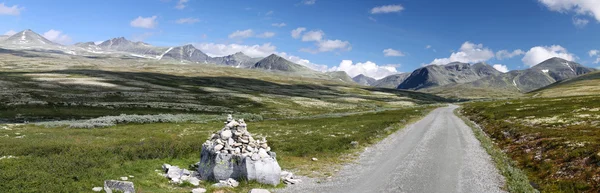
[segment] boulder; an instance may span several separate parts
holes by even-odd
[[[202,188],[194,188],[196,189],[192,189],[192,193],[205,193],[208,191],[206,189]]]
[[[269,193],[271,192],[265,189],[252,189],[248,192],[251,193]]]
[[[107,180],[105,181],[104,182],[104,188],[105,192],[110,193],[112,193],[114,189],[114,191],[120,191],[126,193],[135,193],[135,190],[133,182],[123,181],[111,180]]]

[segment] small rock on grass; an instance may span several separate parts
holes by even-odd
[[[313,161],[318,161],[318,159],[313,157],[312,160]]]
[[[103,190],[103,188],[101,187],[96,187],[92,188],[92,191],[97,192],[99,192]]]
[[[121,177],[119,178],[123,181],[127,181],[128,179],[128,177]]]
[[[251,193],[269,193],[271,192],[265,189],[252,189],[248,192]]]
[[[195,188],[194,190],[193,188],[191,192],[194,193],[203,193],[207,192],[207,190],[203,188]]]

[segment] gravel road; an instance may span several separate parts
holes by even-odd
[[[500,189],[503,185],[504,179],[498,172],[489,156],[481,146],[470,128],[459,118],[452,113],[459,106],[451,105],[447,107],[438,108],[421,120],[391,135],[376,145],[365,149],[356,162],[344,166],[342,170],[332,178],[318,183],[316,179],[305,178],[301,184],[289,186],[276,192],[324,192],[357,193],[382,192],[415,193],[484,193],[506,192]]]

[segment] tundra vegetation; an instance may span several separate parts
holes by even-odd
[[[518,167],[524,169],[534,187],[542,192],[588,192],[600,192],[600,97],[596,95],[586,95],[590,92],[582,92],[580,96],[566,96],[574,93],[560,93],[568,87],[560,85],[553,85],[557,90],[549,90],[535,91],[532,95],[539,93],[555,97],[553,98],[527,98],[497,101],[466,103],[462,111],[467,117],[480,125],[485,132],[508,156],[516,161]],[[583,82],[573,82],[567,81],[568,84],[579,84]],[[592,81],[587,79],[583,81]]]
[[[379,140],[428,112],[447,100],[433,95],[407,91],[366,87],[334,80],[323,75],[288,74],[210,65],[168,63],[129,57],[89,57],[25,51],[5,51],[0,54],[0,121],[7,123],[0,126],[0,191],[5,192],[89,192],[92,187],[101,186],[104,180],[132,175],[137,190],[144,192],[190,192],[190,184],[173,185],[157,172],[163,163],[185,166],[198,162],[202,145],[214,131],[221,129],[226,113],[247,119],[249,132],[266,137],[282,168],[300,175],[323,178],[333,175],[340,164],[351,161],[360,149]],[[246,192],[253,187],[273,188],[253,182],[242,182],[239,187],[227,191]],[[208,181],[200,185],[214,192]],[[319,161],[310,161],[314,157]]]

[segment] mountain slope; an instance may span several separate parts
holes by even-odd
[[[371,86],[375,87],[388,88],[396,88],[412,74],[410,73],[403,73],[399,74],[396,74],[385,77],[372,83]]]
[[[257,69],[274,70],[278,71],[295,72],[305,72],[312,71],[312,70],[308,68],[298,64],[293,63],[281,57],[274,54],[272,54],[267,57],[259,61],[250,68]]]
[[[369,86],[376,81],[376,79],[366,76],[362,74],[355,76],[352,80],[357,83],[362,85]]]
[[[572,96],[593,95],[600,96],[600,71],[593,72],[582,75],[572,78],[561,81],[559,81],[547,86],[533,91],[528,94],[535,97],[557,97]]]
[[[413,89],[415,90],[433,87],[459,83],[471,82],[487,76],[501,74],[501,73],[485,63],[478,63],[473,65],[465,63],[454,62],[446,65],[431,65],[417,69],[403,82],[396,88],[401,89]]]
[[[334,71],[330,72],[326,72],[325,74],[329,76],[333,80],[337,80],[348,83],[355,83],[355,81],[344,71]]]
[[[34,47],[56,47],[61,45],[59,44],[51,41],[36,33],[29,29],[22,31],[8,37],[2,41],[2,44],[7,45],[19,46]]]
[[[556,82],[570,78],[576,77],[580,75],[595,71],[595,69],[585,67],[577,63],[568,61],[560,58],[551,58],[535,66],[525,70],[514,70],[507,73],[485,77],[476,81],[460,84],[453,84],[435,88],[426,89],[425,92],[437,94],[449,97],[482,97],[486,98],[502,96],[505,97],[517,96],[549,85]]]
[[[215,64],[233,66],[237,68],[250,68],[260,60],[262,59],[258,58],[253,58],[249,56],[248,56],[241,52],[237,52],[237,53],[230,55],[227,56],[210,58],[209,62]]]
[[[207,63],[210,59],[210,57],[201,51],[197,49],[193,46],[193,45],[189,44],[188,45],[176,47],[169,48],[161,55],[157,57],[157,58],[161,60],[166,59],[170,59],[180,61],[187,61],[203,63]]]
[[[125,52],[130,54],[134,56],[149,58],[157,58],[166,52],[170,48],[160,47],[155,47],[151,45],[147,44],[143,42],[132,42],[128,40],[123,37],[118,37],[120,38],[115,38],[105,41],[98,45],[98,47],[104,50],[108,50]]]

